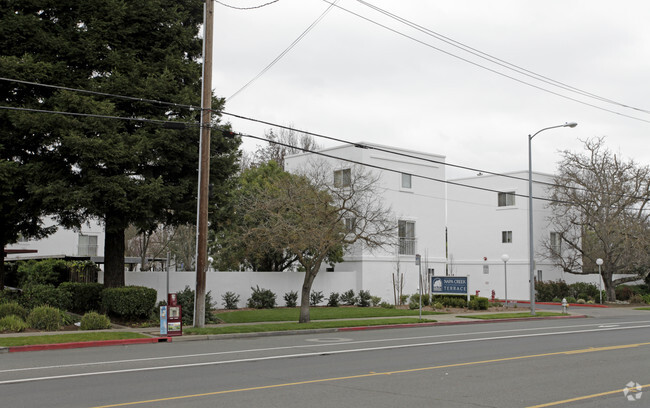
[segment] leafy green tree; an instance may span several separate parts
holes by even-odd
[[[65,3],[50,1],[31,3],[3,3],[0,24],[3,28],[1,76],[146,99],[174,102],[179,105],[165,105],[72,92],[56,88],[33,87],[16,83],[3,84],[2,95],[16,106],[105,115],[130,119],[150,119],[198,122],[198,112],[184,106],[200,104],[200,65],[201,41],[197,34],[202,20],[202,0],[124,2],[115,0]],[[2,125],[2,145],[16,137],[26,139],[16,155],[3,151],[2,159],[17,163],[18,167],[31,165],[52,166],[50,183],[67,192],[58,195],[51,206],[64,226],[75,226],[91,218],[101,219],[105,225],[105,286],[120,286],[124,285],[124,230],[132,224],[142,231],[154,230],[160,224],[170,225],[189,223],[195,219],[199,129],[172,130],[150,122],[8,112]],[[227,191],[237,166],[239,138],[223,138],[221,132],[214,132],[212,140],[211,182],[215,191]],[[213,105],[217,111],[223,107],[223,100],[214,100]],[[224,195],[216,194],[212,203],[219,205]],[[27,158],[22,152],[35,153]],[[211,216],[218,217],[216,209]]]
[[[254,202],[267,190],[279,188],[281,179],[290,177],[289,173],[284,172],[274,160],[244,170],[238,179],[238,186],[233,195],[230,205],[230,215],[220,231],[212,231],[211,252],[215,259],[215,267],[220,270],[234,270],[247,269],[255,271],[282,271],[291,267],[296,262],[296,256],[283,248],[278,250],[271,247],[260,248],[256,239],[241,239],[244,233],[251,230],[264,221],[251,212],[246,211],[243,207],[247,206]]]
[[[647,278],[650,271],[650,229],[648,205],[650,201],[650,167],[639,165],[633,161],[624,161],[605,148],[603,137],[584,141],[586,153],[563,152],[563,158],[559,165],[559,172],[550,191],[552,199],[550,225],[560,238],[560,242],[545,240],[544,245],[551,259],[566,272],[577,274],[597,274],[599,269],[595,262],[600,257],[603,261],[601,270],[608,300],[616,300],[615,288],[618,284]],[[614,278],[614,274],[627,274],[628,276]]]

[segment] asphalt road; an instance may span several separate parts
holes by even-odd
[[[650,407],[650,312],[615,309],[583,310],[594,317],[584,319],[548,320],[304,335],[170,343],[8,354],[0,355],[0,399],[3,407],[253,407],[373,407],[542,407]],[[629,388],[626,397],[624,390],[629,382],[643,386],[641,393]]]

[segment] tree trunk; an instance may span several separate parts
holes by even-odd
[[[4,268],[5,266],[4,261],[5,253],[4,255],[5,246],[6,242],[2,241],[4,242],[0,242],[0,248],[2,248],[2,253],[0,259],[0,291],[5,289],[4,288],[4,275],[5,277]]]
[[[319,268],[315,268],[314,271],[307,270],[305,273],[305,277],[302,288],[301,297],[299,323],[306,323],[310,322],[310,294],[313,282],[315,278]]]
[[[104,266],[104,287],[120,287],[125,286],[124,272],[125,264],[125,228],[121,222],[107,215],[105,222],[105,236],[104,257],[105,261]]]

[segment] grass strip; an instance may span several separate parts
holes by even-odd
[[[325,321],[305,323],[299,323],[295,322],[287,323],[275,323],[214,327],[195,328],[193,327],[184,329],[184,334],[208,335],[211,334],[225,334],[244,333],[263,332],[316,329],[328,328],[359,327],[401,324],[408,324],[428,322],[435,322],[435,320],[421,320],[417,318],[395,318],[391,319],[379,319],[357,320],[333,321]]]
[[[496,313],[492,314],[470,315],[458,315],[455,317],[463,318],[488,320],[489,319],[501,319],[518,318],[541,317],[566,316],[566,315],[561,313],[555,312],[537,312],[534,316],[529,313],[531,312],[515,312],[511,313]]]
[[[0,338],[0,346],[4,347],[8,347],[28,345],[51,344],[91,341],[116,340],[142,338],[150,337],[139,333],[129,332],[90,332],[86,333],[80,333],[49,335],[30,336],[4,337]]]
[[[638,308],[633,309],[635,310],[639,310],[650,311],[650,307],[640,307]]]
[[[419,316],[419,310],[390,309],[384,308],[337,307],[312,307],[310,311],[311,320],[349,319],[355,319],[402,316]],[[299,308],[279,308],[275,309],[244,310],[220,313],[215,316],[225,323],[246,323],[284,321],[297,321],[299,317]],[[431,315],[442,314],[441,312],[422,311],[422,315]]]

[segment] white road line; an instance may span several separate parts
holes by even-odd
[[[546,330],[555,330],[566,329],[566,326],[550,326],[548,327],[542,327],[498,330],[444,334],[378,339],[361,340],[343,343],[338,342],[313,344],[315,343],[290,346],[286,346],[252,349],[226,351],[167,356],[149,357],[143,358],[67,364],[19,368],[0,370],[0,373],[7,373],[38,370],[71,368],[77,367],[131,363],[147,361],[154,361],[191,358],[235,354],[242,354],[260,352],[335,346],[339,345],[344,346],[358,344],[379,343],[386,342],[416,340],[454,337],[472,335],[483,335],[497,333],[520,332]],[[571,328],[590,327],[608,328],[606,325],[592,323],[592,324],[573,325]],[[643,321],[621,322],[618,325],[633,324],[650,323],[650,321]]]
[[[0,385],[42,381],[60,379],[115,374],[185,368],[252,362],[304,357],[308,357],[317,356],[325,354],[330,355],[374,351],[409,348],[447,344],[452,344],[478,342],[497,340],[538,337],[595,332],[649,328],[650,324],[649,325],[637,326],[610,328],[600,328],[584,330],[577,330],[547,333],[538,333],[515,335],[487,337],[472,339],[463,339],[444,341],[386,346],[363,348],[344,350],[303,353],[284,355],[249,358],[211,362],[206,362],[182,364],[154,367],[146,367],[127,369],[69,374],[8,380],[0,381]]]

